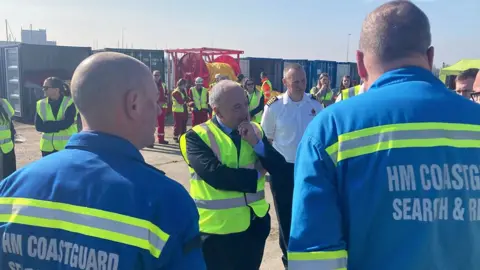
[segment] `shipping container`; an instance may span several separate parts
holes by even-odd
[[[149,67],[151,71],[158,70],[162,73],[162,80],[165,81],[165,70],[166,70],[165,66],[164,51],[162,50],[157,50],[135,49],[109,48],[105,48],[100,50],[95,50],[94,53],[103,52],[115,52],[125,54],[135,58],[139,60],[144,63],[148,67]]]
[[[307,85],[310,85],[310,88],[307,88],[307,91],[309,91],[311,87],[315,86],[318,82],[318,78],[321,73],[325,73],[329,74],[330,80],[331,88],[335,88],[337,75],[337,62],[332,61],[314,60],[315,61],[310,61],[310,66],[309,79]]]
[[[246,78],[250,78],[250,69],[249,60],[244,59],[240,59],[239,63],[240,65],[241,72],[245,77]]]
[[[72,47],[43,45],[23,44],[0,46],[0,67],[1,79],[0,88],[4,89],[1,93],[3,97],[8,99],[15,111],[15,116],[24,123],[33,123],[36,112],[36,102],[40,99],[44,98],[44,94],[42,90],[43,81],[49,77],[58,77],[65,81],[70,81],[74,71],[80,62],[92,54],[91,48],[85,47]]]
[[[242,60],[248,60],[249,72],[248,71],[249,76],[257,85],[261,85],[260,73],[264,71],[272,84],[274,90],[281,92],[283,88],[282,86],[283,68],[283,59],[263,58],[248,57],[246,58],[242,58]]]
[[[308,79],[309,77],[310,79],[310,62],[309,60],[299,59],[285,59],[284,62],[284,68],[285,68],[290,64],[294,63],[299,64],[303,67],[306,74],[307,81],[306,88],[309,91],[310,88],[312,87]],[[285,92],[287,89],[285,85],[283,85],[283,91]]]

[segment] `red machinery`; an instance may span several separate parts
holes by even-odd
[[[195,77],[202,77],[204,80],[204,86],[209,87],[210,75],[206,63],[211,63],[216,62],[225,63],[231,66],[237,76],[241,72],[239,63],[240,57],[244,52],[239,50],[234,50],[211,48],[195,48],[193,49],[169,49],[164,51],[169,55],[169,61],[173,62],[174,83],[181,78],[186,79],[191,84],[193,84]]]

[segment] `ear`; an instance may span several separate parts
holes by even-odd
[[[283,78],[282,81],[283,85],[285,85],[286,87],[287,83],[286,85],[287,82],[285,78]]]
[[[222,115],[218,109],[217,107],[213,107],[212,110],[214,111],[215,115],[217,115],[221,117],[222,117]]]
[[[138,119],[139,111],[139,97],[138,92],[133,90],[129,90],[125,95],[125,105],[124,109],[126,114],[128,118],[135,120]]]
[[[364,53],[358,50],[357,49],[356,54],[357,66],[358,74],[360,78],[367,78],[368,76],[364,61]]]
[[[427,53],[427,57],[430,69],[431,70],[433,69],[434,53],[434,47],[432,46],[428,48]]]

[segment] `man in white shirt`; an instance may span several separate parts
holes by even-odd
[[[277,177],[271,177],[270,183],[279,224],[280,232],[279,242],[283,253],[282,261],[287,268],[287,250],[290,231],[291,214],[293,190],[293,171],[297,147],[302,137],[305,130],[310,122],[324,107],[313,97],[309,94],[305,94],[306,84],[306,74],[302,66],[298,64],[291,64],[285,67],[283,74],[283,83],[287,88],[287,92],[269,100],[265,106],[261,124],[267,138],[273,142],[273,147],[283,155],[289,166],[287,174],[281,178]]]

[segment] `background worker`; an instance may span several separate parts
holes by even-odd
[[[461,72],[456,78],[455,81],[455,89],[456,93],[468,99],[471,99],[471,95],[473,92],[473,85],[476,77],[478,73],[479,69],[473,68]]]
[[[321,73],[319,76],[318,82],[316,86],[312,87],[311,91],[310,89],[310,94],[314,97],[325,107],[326,107],[334,103],[335,103],[336,95],[330,86],[330,81],[328,73]]]
[[[261,124],[267,138],[273,142],[273,147],[282,154],[287,163],[285,167],[286,174],[280,175],[271,175],[271,179],[270,183],[275,206],[280,230],[279,243],[283,253],[282,261],[287,268],[287,250],[290,232],[291,214],[293,190],[293,172],[297,147],[307,126],[318,113],[323,109],[321,104],[311,95],[305,93],[306,87],[306,75],[302,66],[298,64],[293,64],[286,67],[283,72],[283,83],[287,88],[287,92],[271,99],[266,105],[262,119]]]
[[[165,140],[165,120],[167,112],[168,104],[168,90],[166,84],[162,80],[161,76],[161,72],[157,70],[153,71],[153,76],[156,83],[159,94],[158,103],[161,108],[157,117],[157,139],[159,144],[168,144],[168,141]]]
[[[251,121],[255,122],[259,124],[260,124],[263,113],[264,106],[264,98],[263,93],[255,88],[255,84],[253,80],[246,78],[243,82],[243,87],[247,94],[248,101],[249,107],[249,112]]]
[[[271,83],[267,76],[267,73],[265,72],[261,72],[260,74],[261,84],[262,82],[261,89],[261,90],[265,98],[265,105],[268,100],[269,100],[271,95],[271,91],[273,91],[273,88]]]
[[[343,91],[341,90],[347,89],[353,86],[351,78],[349,75],[344,75],[342,78],[342,80],[338,93],[340,93]]]
[[[190,88],[188,95],[190,100],[188,104],[192,111],[192,127],[199,124],[206,122],[208,119],[209,108],[208,103],[208,89],[203,87],[203,78],[199,77],[195,79],[195,87]]]
[[[365,93],[367,89],[365,87],[363,83],[359,85],[355,85],[349,88],[341,90],[338,95],[335,102],[339,102],[358,95]]]
[[[243,74],[239,74],[237,77],[237,84],[241,86],[243,86],[243,84],[245,77]]]
[[[186,130],[188,118],[188,109],[187,111],[188,96],[186,92],[187,81],[183,79],[178,79],[177,86],[172,93],[172,109],[174,120],[174,139],[177,143],[180,135],[185,134]]]
[[[212,119],[203,124],[194,127],[181,137],[180,148],[183,156],[189,167],[191,176],[190,187],[190,193],[196,202],[200,217],[200,229],[203,241],[203,252],[208,270],[258,270],[261,264],[266,240],[270,231],[269,205],[265,200],[265,175],[264,167],[272,175],[283,173],[282,169],[285,160],[269,143],[258,124],[247,121],[249,112],[244,90],[234,81],[220,81],[212,90],[210,94],[210,105],[217,114]]]
[[[148,67],[139,61],[123,54],[108,52],[95,54],[86,59],[77,68],[71,81],[73,98],[82,116],[84,131],[73,136],[64,150],[46,157],[30,164],[0,183],[0,200],[2,207],[2,217],[0,223],[4,251],[0,263],[0,269],[11,269],[11,265],[60,270],[76,268],[93,269],[114,269],[165,270],[206,269],[200,247],[197,212],[194,203],[182,186],[145,162],[139,150],[153,143],[158,107],[158,91]],[[19,256],[17,242],[28,243],[30,256],[26,256],[27,248],[22,249],[24,256]]]
[[[476,79],[473,86],[472,100],[475,102],[480,104],[480,72],[478,73],[477,74]]]
[[[221,74],[216,74],[215,77],[215,81],[209,85],[209,89],[211,90],[215,84],[219,82],[221,80],[222,76]]]
[[[37,101],[36,108],[35,127],[37,131],[42,132],[42,136],[40,140],[40,149],[43,157],[63,149],[72,135],[78,132],[78,128],[76,122],[78,112],[70,95],[70,91],[69,86],[60,79],[56,77],[49,77],[44,81],[43,88],[46,98]]]
[[[432,72],[434,50],[431,46],[430,24],[426,15],[410,1],[392,1],[382,5],[369,14],[363,23],[357,55],[357,66],[368,92],[326,109],[311,122],[301,141],[297,153],[291,236],[289,246],[289,269],[387,269],[391,270],[458,269],[475,269],[480,265],[480,228],[475,221],[480,219],[477,210],[479,193],[473,186],[480,171],[480,106],[456,94],[447,88]]]
[[[14,140],[16,132],[12,120],[12,118],[15,112],[13,108],[7,99],[1,98],[0,101],[0,148],[1,152],[0,171],[0,180],[1,180],[7,177],[11,174],[16,171],[16,158],[14,146],[15,140]]]

